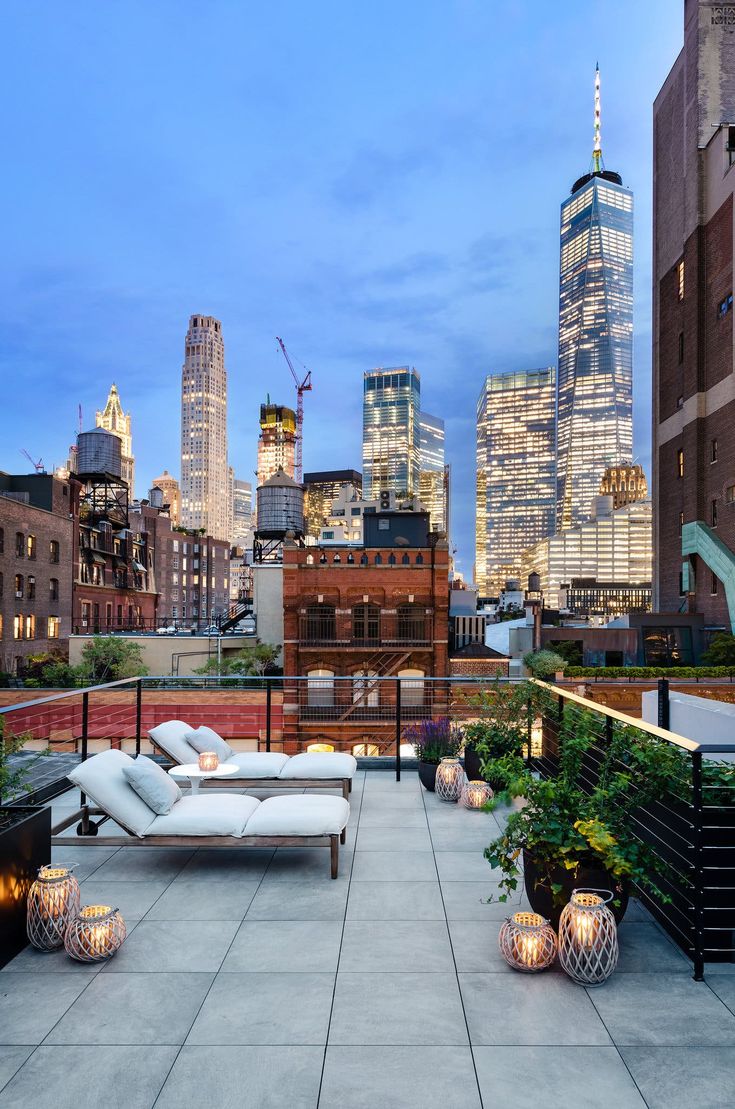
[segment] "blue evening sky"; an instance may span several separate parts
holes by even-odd
[[[28,0],[4,8],[2,86],[5,153],[0,189],[4,216],[0,346],[0,469],[25,473],[22,446],[49,466],[63,462],[76,431],[78,403],[89,428],[114,379],[132,416],[139,496],[164,467],[179,476],[179,375],[188,315],[208,312],[222,319],[229,375],[229,455],[239,477],[250,478],[255,467],[258,405],[266,396],[293,405],[293,383],[274,339],[277,333],[314,374],[314,391],[306,397],[304,469],[361,467],[362,370],[409,363],[421,373],[423,408],[445,418],[453,482],[453,535],[460,568],[470,576],[474,552],[474,410],[484,374],[556,363],[559,204],[590,161],[594,65],[599,57],[603,92],[603,154],[636,195],[635,450],[649,471],[650,372],[651,104],[681,45],[684,0],[369,0],[271,0],[148,1]]]

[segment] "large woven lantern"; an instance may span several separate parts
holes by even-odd
[[[608,906],[613,896],[612,891],[574,890],[570,901],[562,910],[559,927],[559,960],[563,969],[574,981],[587,986],[602,985],[616,968],[619,954],[617,931],[614,917]]]
[[[436,772],[435,789],[436,794],[442,801],[451,802],[457,802],[460,798],[465,780],[464,768],[458,758],[442,758]]]
[[[90,905],[81,909],[78,916],[71,922],[67,930],[64,943],[67,954],[77,961],[86,962],[101,961],[114,955],[126,938],[126,926],[118,909],[102,905]]]
[[[489,784],[482,780],[475,780],[467,781],[466,778],[463,784],[460,800],[463,806],[471,810],[482,810],[487,803],[493,798],[493,791]]]
[[[79,911],[80,899],[80,889],[76,878],[72,875],[70,867],[45,865],[39,869],[38,876],[31,886],[27,901],[27,933],[30,943],[40,950],[51,950],[62,946],[67,926]]]
[[[539,914],[529,911],[518,911],[506,920],[501,927],[499,937],[499,948],[506,962],[516,970],[531,973],[545,969],[554,962],[557,951],[557,942],[555,933],[548,920]]]

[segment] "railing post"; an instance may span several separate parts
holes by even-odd
[[[271,748],[271,732],[272,710],[272,683],[270,679],[266,677],[266,752],[270,752]]]
[[[694,867],[693,865],[694,935],[694,947],[693,956],[694,972],[693,977],[695,981],[702,981],[704,977],[704,915],[703,816],[702,767],[702,753],[698,751],[692,753],[692,790]]]
[[[669,688],[669,683],[666,677],[658,680],[657,686],[658,690],[658,706],[657,719],[659,727],[666,730],[670,730],[670,711]]]
[[[396,678],[396,714],[395,718],[396,726],[396,760],[395,764],[396,772],[396,781],[400,781],[401,777],[401,682],[401,678]]]
[[[142,679],[138,678],[136,682],[136,725],[135,746],[136,756],[140,755],[141,743],[142,715]]]
[[[88,753],[88,730],[89,708],[89,694],[85,691],[82,696],[82,762],[86,761]],[[86,795],[82,790],[80,797],[81,807],[86,806]]]

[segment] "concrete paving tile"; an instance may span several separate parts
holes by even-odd
[[[282,1047],[202,1047],[186,1046],[181,1051],[156,1103],[156,1109],[201,1109],[203,1103],[217,1109],[317,1109],[324,1052],[322,1047],[290,1046],[286,1052]]]
[[[347,905],[347,920],[364,921],[418,921],[422,920],[443,921],[445,917],[440,887],[437,882],[383,882],[358,881],[351,883]]]
[[[192,856],[193,851],[188,849],[140,846],[122,848],[94,872],[96,880],[105,881],[142,881],[146,882],[154,880],[171,881],[183,868]]]
[[[419,809],[403,812],[399,809],[376,809],[367,811],[362,811],[360,815],[359,826],[361,830],[367,828],[390,828],[406,830],[413,829],[427,829],[426,815],[423,809]]]
[[[103,974],[130,972],[217,972],[232,939],[239,925],[238,921],[144,921],[139,923],[112,960],[103,967]]]
[[[437,874],[432,851],[414,852],[395,850],[397,851],[372,851],[356,852],[352,876],[353,882],[368,881],[437,881]]]
[[[502,1047],[474,1047],[473,1054],[484,1105],[520,1109],[536,1109],[541,1104],[547,1109],[567,1109],[570,1103],[570,1089],[575,1077],[586,1076],[584,1087],[584,1109],[646,1109],[646,1105],[615,1047],[506,1046]]]
[[[732,1076],[735,1072],[735,1047],[709,1047],[701,1045],[694,1047],[622,1046],[620,1053],[650,1109],[731,1109],[735,1101]]]
[[[0,1108],[5,1109],[88,1109],[95,1109],[114,1104],[115,1109],[151,1109],[176,1056],[178,1048],[150,1046],[143,1052],[138,1046],[85,1046],[43,1046],[38,1048],[0,1094]]]
[[[198,879],[185,879],[181,876],[169,885],[146,914],[146,920],[239,920],[243,918],[258,888],[259,882],[237,879],[225,878],[218,881],[212,880],[203,883]]]
[[[267,921],[245,920],[238,930],[221,968],[222,972],[336,972],[339,958],[343,921]]]
[[[434,1047],[339,1047],[330,1045],[327,1049],[319,1109],[405,1109],[480,1109],[481,1105],[470,1050],[465,1047],[457,1047],[448,1052],[437,1052]]]
[[[0,1091],[4,1087],[27,1059],[33,1050],[32,1046],[0,1046]]]
[[[49,1044],[97,1044],[118,1045],[183,1044],[215,975],[203,973],[164,973],[155,974],[143,973],[121,973],[113,975],[99,975],[80,998],[67,1011],[45,1041]]]
[[[300,881],[335,881],[330,879],[330,852],[328,847],[285,847],[277,849],[264,877],[264,883],[268,884],[279,881],[295,882]],[[348,882],[352,861],[352,845],[340,846],[338,881]]]
[[[357,836],[356,851],[372,850],[391,851],[398,849],[405,851],[430,851],[432,846],[427,827],[412,829],[402,829],[382,827],[361,827]]]
[[[99,869],[106,862],[122,849],[117,848],[86,846],[69,847],[57,845],[53,845],[51,851],[51,858],[54,863],[74,866],[73,872],[78,881],[81,882]]]
[[[472,882],[446,882],[441,885],[447,920],[471,920],[502,921],[520,906],[520,890],[515,891],[507,902],[498,902],[498,887],[490,875],[486,881]]]
[[[550,973],[536,975],[512,974],[462,974],[459,981],[472,1044],[492,1046],[532,1045],[589,1046],[609,1045],[612,1041],[585,990],[571,982],[566,976]]]
[[[588,992],[616,1044],[620,1046],[670,1046],[735,1047],[735,1017],[705,983],[694,982],[692,978],[683,974],[654,974],[616,973],[601,987]]]
[[[220,881],[227,879],[250,881],[259,881],[263,876],[275,852],[273,848],[244,846],[229,848],[199,848],[180,872],[180,876],[183,880]]]
[[[0,975],[0,1044],[11,1045],[38,1045],[92,980],[87,976],[68,974],[51,974],[30,971],[26,972],[6,972]]]
[[[374,922],[346,920],[339,963],[340,972],[381,972],[430,970],[454,975],[454,965],[446,921],[393,921],[388,931],[378,939]]]
[[[319,880],[310,882],[278,880],[270,883],[261,884],[246,914],[246,919],[310,921],[331,920],[340,920],[344,918],[349,885],[345,882]]]
[[[269,973],[218,974],[189,1035],[186,1045],[324,1045],[326,1041],[334,986],[334,974],[308,973]]]
[[[437,868],[441,882],[466,882],[490,880],[494,881],[497,876],[483,856],[482,851],[438,851],[435,846],[435,855]]]
[[[337,981],[329,1035],[329,1045],[383,1045],[460,1046],[469,1043],[456,977],[445,973],[340,973]]]
[[[119,908],[126,922],[142,919],[169,886],[166,880],[138,881],[99,881],[95,875],[81,883],[81,904],[104,904]]]
[[[730,1010],[731,1012],[735,1013],[735,977],[730,973],[719,973],[717,964],[710,964],[712,969],[706,973],[706,980],[707,984],[720,999]]]
[[[692,964],[665,934],[653,923],[628,921],[625,919],[618,928],[618,936],[620,955],[616,973],[676,973],[692,975]]]

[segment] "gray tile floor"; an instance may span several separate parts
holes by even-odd
[[[352,814],[338,881],[330,879],[325,849],[206,850],[59,848],[57,858],[78,860],[84,900],[118,904],[128,921],[129,937],[116,958],[101,968],[76,965],[59,952],[44,955],[28,948],[0,974],[0,1109],[94,1109],[110,1103],[121,1109],[186,1109],[204,1104],[221,1109],[452,1109],[558,1107],[583,1099],[586,1109],[651,1107],[712,1109],[735,1106],[735,976],[722,968],[693,983],[690,965],[637,904],[619,930],[621,955],[618,972],[603,988],[587,991],[573,984],[557,969],[531,978],[514,973],[499,957],[496,934],[509,907],[487,901],[498,881],[481,854],[500,826],[495,818],[446,805],[422,791],[413,773],[398,785],[387,771],[361,774],[352,795]],[[60,813],[74,802],[70,796],[55,806]]]

